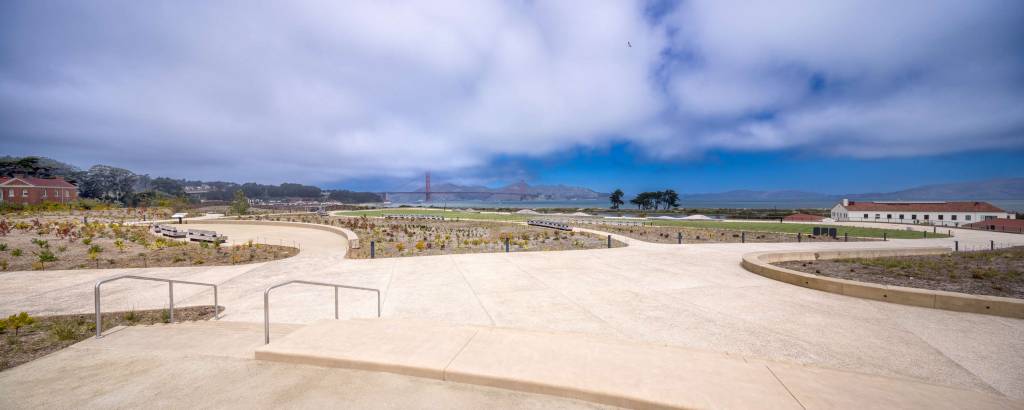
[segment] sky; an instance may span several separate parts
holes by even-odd
[[[681,192],[712,192],[733,189],[795,189],[832,193],[894,190],[929,183],[1024,176],[1024,1],[1005,0],[655,1],[267,1],[13,1],[0,2],[0,154],[49,156],[84,168],[101,162],[156,176],[263,183],[298,182],[328,187],[374,190],[415,188],[428,169],[436,181],[495,186],[512,182],[582,185],[601,191],[673,188]]]

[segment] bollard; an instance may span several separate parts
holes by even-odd
[[[678,244],[682,244],[683,235],[680,231],[677,235],[677,242]]]
[[[990,240],[990,250],[994,250],[994,240]]]
[[[798,237],[797,235],[798,243],[801,242],[802,242],[802,233],[799,233],[798,231]]]
[[[927,238],[927,231],[923,231],[922,234],[923,232],[923,237],[926,238]]]
[[[885,232],[883,232],[883,241],[887,241],[887,233]]]
[[[509,238],[506,237],[505,240],[505,252],[508,253],[509,251]]]
[[[609,235],[607,235],[607,247],[610,248],[612,247],[612,237],[609,233]]]
[[[933,233],[937,233],[937,226],[933,226]]]
[[[844,232],[844,242],[848,242],[848,233]]]
[[[745,232],[741,232],[741,242],[744,243],[745,243]]]
[[[370,244],[370,255],[371,259],[374,259],[375,257],[375,241],[371,241]]]
[[[959,245],[958,241],[954,241],[955,243],[955,252],[958,252],[959,250]]]

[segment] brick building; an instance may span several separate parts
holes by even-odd
[[[55,202],[64,203],[78,200],[78,187],[60,177],[48,178],[27,177],[18,175],[13,177],[0,177],[0,202],[4,203],[27,204],[37,204],[45,202]]]

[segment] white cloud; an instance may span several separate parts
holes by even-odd
[[[574,146],[598,146],[625,138],[661,158],[691,156],[710,149],[758,150],[805,149],[856,157],[927,154],[1023,145],[1024,65],[1020,50],[1022,4],[1010,1],[874,2],[869,1],[777,2],[689,1],[657,20],[645,15],[645,4],[620,1],[507,2],[498,0],[465,2],[121,2],[64,3],[58,9],[36,1],[7,5],[0,19],[0,138],[5,150],[90,162],[109,162],[160,175],[245,180],[323,182],[376,175],[401,175],[486,166],[497,155],[546,156]]]

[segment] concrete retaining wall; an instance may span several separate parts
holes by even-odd
[[[750,253],[743,256],[742,266],[749,271],[776,280],[799,286],[843,295],[906,305],[1019,318],[1024,318],[1024,300],[1020,299],[970,294],[875,284],[835,278],[801,272],[772,265],[772,263],[787,261],[806,261],[851,258],[862,258],[931,255],[941,255],[951,252],[948,248],[937,247],[933,248],[839,250],[831,251],[780,251]]]
[[[240,220],[222,219],[217,219],[213,220],[195,221],[199,224],[228,224],[251,225],[262,225],[309,228],[325,231],[341,235],[347,239],[349,244],[349,249],[357,249],[360,247],[358,235],[349,229],[325,225],[300,222],[272,221]]]

